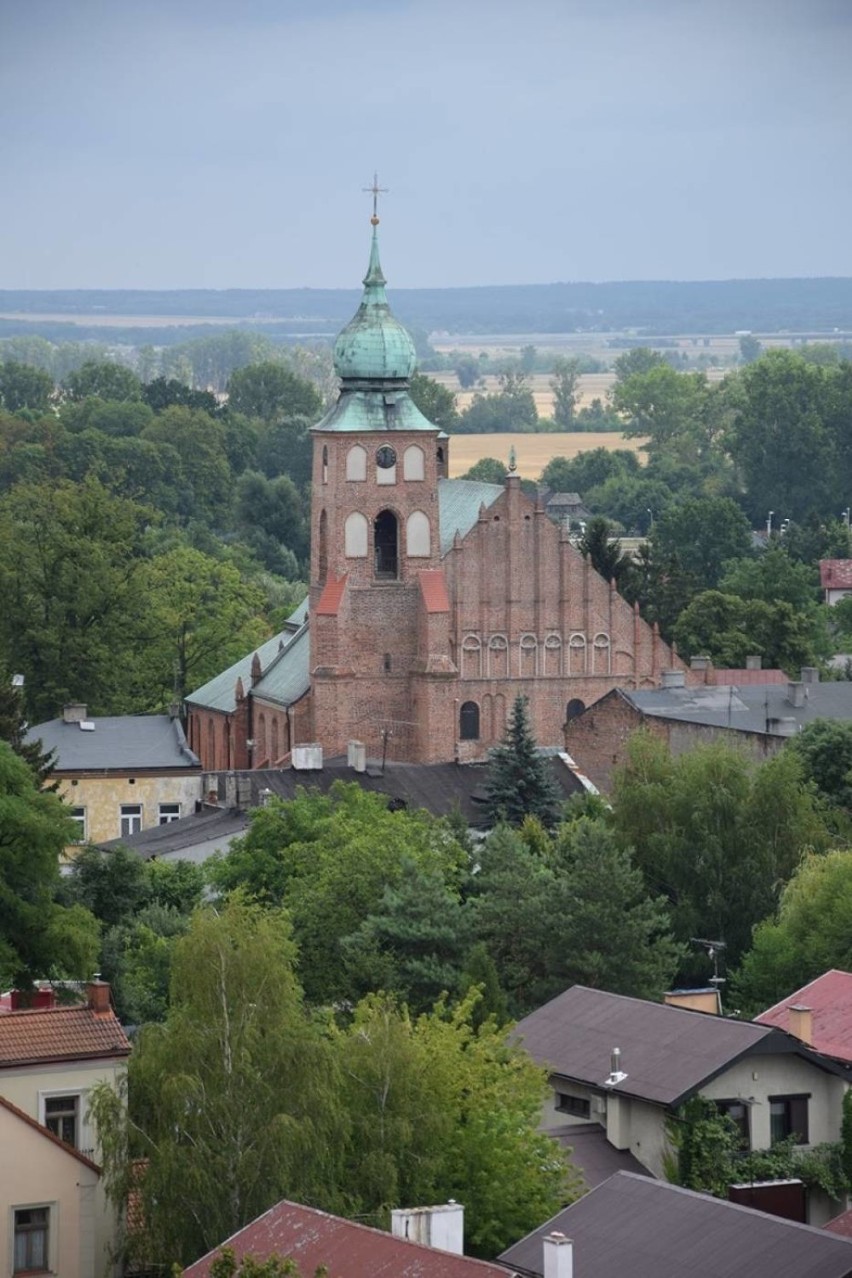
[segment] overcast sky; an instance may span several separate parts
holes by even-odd
[[[0,288],[357,286],[366,264],[372,170],[390,190],[380,206],[383,265],[396,287],[595,280],[852,275],[852,0],[0,0]]]

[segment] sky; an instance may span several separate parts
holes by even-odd
[[[367,261],[372,174],[389,190],[380,203],[383,268],[392,286],[415,287],[649,279],[704,279],[852,275],[852,0],[0,0],[0,288],[214,288],[357,287]]]

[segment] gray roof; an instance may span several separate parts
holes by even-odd
[[[205,807],[199,812],[169,823],[142,830],[135,834],[103,842],[96,845],[105,850],[113,850],[119,847],[128,847],[145,860],[191,850],[201,844],[218,841],[224,844],[234,837],[244,832],[248,824],[248,818],[245,813],[227,809]]]
[[[797,729],[818,718],[852,720],[852,681],[803,684],[804,705],[797,707],[791,701],[785,684],[694,686],[635,691],[620,690],[620,694],[644,714],[692,723],[760,733],[779,732],[779,720],[794,720]]]
[[[56,750],[57,771],[64,772],[148,770],[200,769],[200,761],[188,746],[180,721],[167,715],[128,715],[85,719],[86,724],[95,724],[93,729],[82,729],[79,722],[66,723],[63,719],[56,719],[31,727],[24,738],[28,741],[40,741],[44,750]]]
[[[548,1134],[570,1153],[571,1162],[582,1174],[586,1187],[592,1189],[617,1172],[623,1170],[650,1177],[650,1173],[629,1150],[618,1150],[608,1140],[604,1127],[597,1122],[567,1124],[557,1129],[549,1129]]]
[[[580,494],[576,492],[556,492],[548,496],[546,502],[547,509],[552,506],[563,507],[563,506],[572,507],[583,505],[583,500]]]
[[[253,691],[258,695],[288,704],[307,691],[308,643],[304,644],[293,664],[282,663],[283,654],[307,631],[308,602],[307,597],[288,619],[282,630],[248,653],[185,698],[186,702],[230,713],[236,708],[235,693],[237,680],[241,678],[245,692],[251,689],[251,673],[254,656],[258,656],[263,674],[260,682]]]
[[[310,686],[309,664],[310,646],[307,622],[296,634],[288,645],[278,653],[268,667],[264,668],[262,678],[252,690],[255,697],[276,702],[286,706],[296,701],[308,691]]]
[[[852,1241],[827,1232],[622,1170],[502,1253],[498,1260],[509,1268],[538,1277],[543,1273],[543,1237],[557,1230],[573,1240],[576,1273],[592,1278],[825,1278],[848,1278],[852,1273]]]
[[[618,1092],[665,1106],[675,1106],[746,1053],[765,1045],[772,1032],[769,1027],[709,1015],[575,985],[520,1021],[515,1032],[536,1061],[549,1067],[556,1074],[601,1090],[610,1068],[612,1048],[619,1047],[626,1079],[616,1087]]]
[[[480,506],[490,507],[505,491],[503,485],[471,480],[443,479],[438,481],[440,535],[442,556],[451,548],[457,530],[463,538],[477,522]]]

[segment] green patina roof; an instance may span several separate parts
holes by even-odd
[[[423,415],[405,390],[380,391],[362,390],[348,390],[344,384],[336,404],[312,430],[318,431],[351,432],[423,431],[437,432],[437,427]]]
[[[242,679],[244,690],[251,690],[251,672],[254,655],[256,651],[264,673],[256,691],[260,691],[267,674],[278,668],[278,659],[283,656],[301,635],[307,616],[307,597],[287,620],[283,630],[249,653],[185,698],[188,703],[232,714],[236,707],[235,694],[237,679]],[[307,657],[304,664],[307,670]],[[274,686],[279,687],[276,679]]]
[[[442,479],[438,484],[440,538],[442,556],[450,549],[457,530],[463,538],[477,522],[481,505],[489,508],[504,491],[504,486],[479,481]]]
[[[413,373],[417,364],[414,343],[406,330],[391,313],[385,292],[385,280],[379,260],[377,233],[374,227],[368,271],[364,279],[364,293],[357,313],[336,339],[334,350],[335,371],[344,382],[351,380],[363,381],[408,380]]]

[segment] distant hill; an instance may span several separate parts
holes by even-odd
[[[549,333],[637,329],[649,335],[730,333],[743,329],[765,334],[789,331],[816,334],[852,330],[852,277],[688,282],[657,281],[503,286],[468,288],[392,290],[392,303],[400,319],[416,328],[453,334],[484,333]],[[303,333],[335,331],[350,317],[360,298],[360,290],[84,290],[32,291],[0,290],[0,313],[27,316],[27,321],[2,320],[2,336],[50,323],[38,316],[91,318],[93,326],[106,315],[192,317],[200,322],[231,319],[285,334],[288,330]]]

